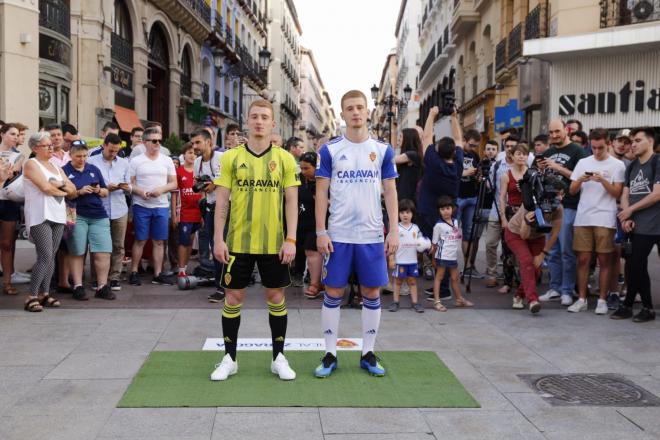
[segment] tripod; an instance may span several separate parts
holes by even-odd
[[[468,281],[466,285],[466,292],[471,292],[472,266],[473,268],[472,255],[472,249],[476,247],[476,241],[478,240],[476,232],[479,224],[487,223],[488,219],[484,220],[481,215],[489,184],[492,189],[492,187],[488,173],[481,180],[478,187],[478,192],[476,207],[473,215],[470,233],[470,240],[468,244],[466,255],[464,263],[464,268],[461,277],[461,283],[465,284],[465,274],[469,265],[470,269],[470,272],[468,276]]]

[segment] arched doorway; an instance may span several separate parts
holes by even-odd
[[[152,27],[149,37],[149,49],[150,49],[148,66],[149,68],[149,79],[148,102],[147,116],[150,121],[161,122],[163,129],[163,136],[166,137],[169,133],[169,61],[167,40],[161,24],[155,23]]]

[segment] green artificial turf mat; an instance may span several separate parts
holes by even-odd
[[[313,372],[322,356],[320,352],[302,351],[285,353],[298,377],[293,381],[283,381],[270,372],[271,351],[250,351],[238,353],[239,372],[224,382],[212,382],[208,377],[225,353],[216,351],[154,351],[149,356],[120,401],[117,407],[228,407],[393,407],[478,408],[478,402],[471,396],[435,353],[422,351],[384,351],[378,353],[387,372],[386,377],[372,377],[359,367],[360,352],[342,352],[338,353],[339,367],[329,378],[321,379],[314,377]]]

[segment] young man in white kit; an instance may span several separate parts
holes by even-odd
[[[397,174],[394,163],[394,153],[391,146],[370,138],[367,125],[368,113],[366,96],[362,92],[354,90],[345,94],[341,100],[341,116],[346,123],[346,135],[320,147],[317,167],[316,214],[317,250],[326,257],[323,272],[323,281],[326,287],[322,311],[322,328],[325,338],[326,354],[314,373],[319,378],[328,377],[337,366],[336,346],[340,315],[340,306],[349,277],[356,273],[363,298],[362,318],[363,336],[363,347],[360,367],[377,376],[383,376],[386,372],[373,352],[380,321],[381,309],[379,290],[388,281],[386,255],[396,252],[398,245],[398,208],[395,181]],[[385,238],[381,204],[381,188],[382,188],[389,221],[388,234]],[[327,231],[325,221],[329,205],[330,210]]]

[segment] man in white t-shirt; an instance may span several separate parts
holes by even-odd
[[[133,196],[133,224],[135,235],[135,239],[132,249],[131,271],[128,282],[132,285],[140,285],[141,283],[137,272],[146,240],[152,239],[153,247],[154,277],[151,284],[173,284],[161,274],[163,265],[164,245],[168,238],[169,226],[169,210],[168,193],[177,188],[176,175],[174,164],[171,158],[160,153],[162,134],[154,128],[148,128],[143,135],[146,152],[130,160],[129,171]]]
[[[600,267],[599,280],[600,294],[595,314],[607,314],[606,298],[609,281],[610,255],[614,250],[614,237],[616,229],[617,199],[621,196],[625,174],[625,166],[621,161],[609,155],[608,150],[609,146],[608,133],[605,129],[593,129],[589,137],[594,155],[579,160],[571,175],[570,194],[582,193],[578,205],[574,225],[573,249],[577,254],[577,280],[579,299],[568,308],[568,312],[578,312],[587,310],[587,283],[590,264],[593,252],[596,252]]]

